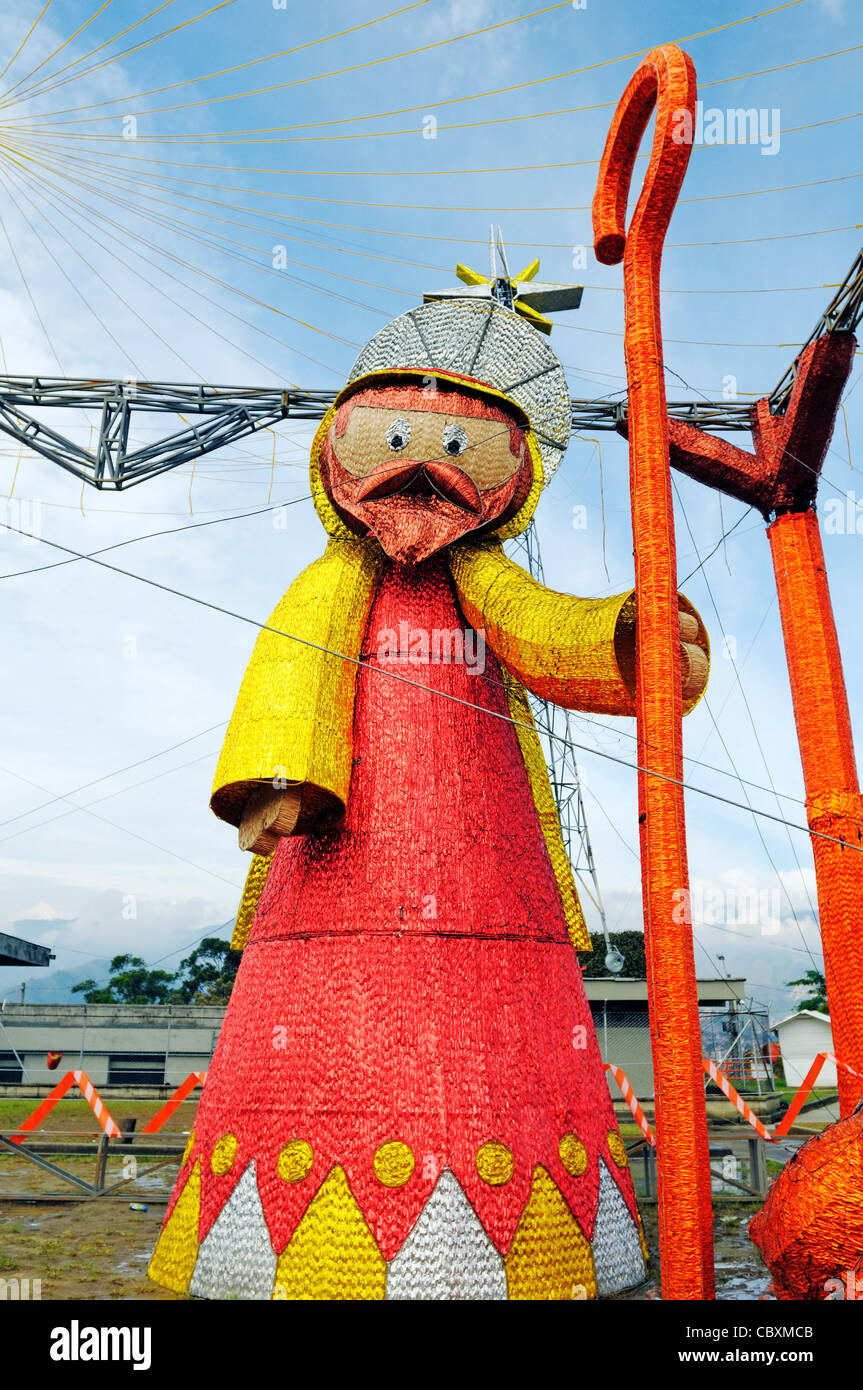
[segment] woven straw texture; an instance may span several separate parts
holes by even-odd
[[[859,1110],[805,1143],[771,1187],[765,1205],[749,1225],[750,1234],[770,1268],[777,1297],[784,1300],[858,1300],[863,1276],[863,1110]]]
[[[679,137],[681,112],[688,112],[694,130],[696,87],[692,60],[673,44],[651,51],[630,81],[615,111],[601,162],[593,207],[594,244],[598,260],[611,265],[623,259],[631,492],[637,603],[637,698],[640,828],[646,953],[657,1114],[660,1246],[664,1298],[711,1298],[713,1293],[712,1206],[692,935],[676,925],[673,911],[688,883],[682,779],[681,668],[676,593],[676,555],[669,466],[669,443],[660,323],[660,269],[663,241],[691,154],[691,142]],[[654,142],[643,184],[628,232],[624,222],[637,149],[655,107]]]
[[[863,894],[863,800],[859,791],[848,704],[817,518],[813,510],[783,515],[767,529],[773,558],[807,797],[807,818],[811,829],[818,893],[819,916],[834,1045],[838,1058],[863,1075],[863,938],[859,924]],[[843,1115],[849,1113],[860,1099],[861,1081],[839,1068],[838,1083]]]

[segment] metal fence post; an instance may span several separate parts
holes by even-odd
[[[110,1140],[107,1134],[103,1134],[100,1139],[97,1150],[95,1181],[95,1188],[100,1191],[105,1188],[105,1183]]]
[[[758,1136],[751,1136],[748,1140],[750,1163],[750,1185],[757,1190],[760,1195],[766,1196],[768,1188],[764,1141]]]

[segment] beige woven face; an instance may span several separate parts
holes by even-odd
[[[462,537],[515,514],[528,496],[533,482],[533,468],[525,434],[512,413],[478,393],[463,391],[451,384],[444,390],[426,391],[418,380],[374,384],[345,401],[338,409],[320,454],[321,480],[334,507],[353,529],[376,536],[389,557],[404,563],[416,564]]]
[[[482,492],[506,482],[519,469],[524,453],[524,443],[516,454],[512,451],[510,426],[499,421],[460,414],[358,405],[351,411],[343,435],[332,435],[332,449],[341,466],[352,475],[363,478],[381,465],[407,460],[455,463]]]

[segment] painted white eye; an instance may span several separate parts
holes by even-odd
[[[447,454],[453,456],[460,456],[468,448],[468,436],[460,424],[452,423],[445,427],[442,438],[444,449]]]
[[[409,441],[411,432],[409,423],[403,419],[397,419],[388,428],[386,434],[387,443],[392,451],[399,451],[405,448]]]

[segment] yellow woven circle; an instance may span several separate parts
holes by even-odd
[[[211,1167],[214,1174],[223,1175],[229,1172],[233,1165],[236,1155],[238,1144],[236,1137],[232,1134],[228,1133],[218,1140],[214,1148],[211,1160]]]
[[[401,1141],[394,1140],[380,1146],[374,1156],[373,1165],[376,1176],[387,1187],[399,1187],[405,1184],[412,1176],[415,1166],[414,1156],[409,1146]]]
[[[559,1142],[558,1149],[560,1160],[567,1172],[574,1176],[580,1176],[586,1171],[588,1164],[587,1152],[583,1143],[573,1133],[566,1133]]]
[[[619,1133],[615,1131],[608,1134],[608,1146],[609,1152],[614,1162],[621,1168],[626,1168],[628,1163],[628,1159],[623,1141]]]
[[[279,1155],[277,1167],[279,1175],[285,1182],[292,1183],[299,1182],[305,1179],[312,1169],[314,1158],[312,1147],[308,1142],[301,1140],[294,1140],[284,1146]]]
[[[189,1160],[195,1143],[195,1133],[194,1128],[189,1134],[182,1158],[181,1166],[185,1167]]]
[[[511,1179],[514,1169],[513,1157],[509,1149],[500,1143],[488,1142],[479,1149],[476,1158],[476,1166],[479,1176],[487,1183],[494,1186],[503,1185]]]

